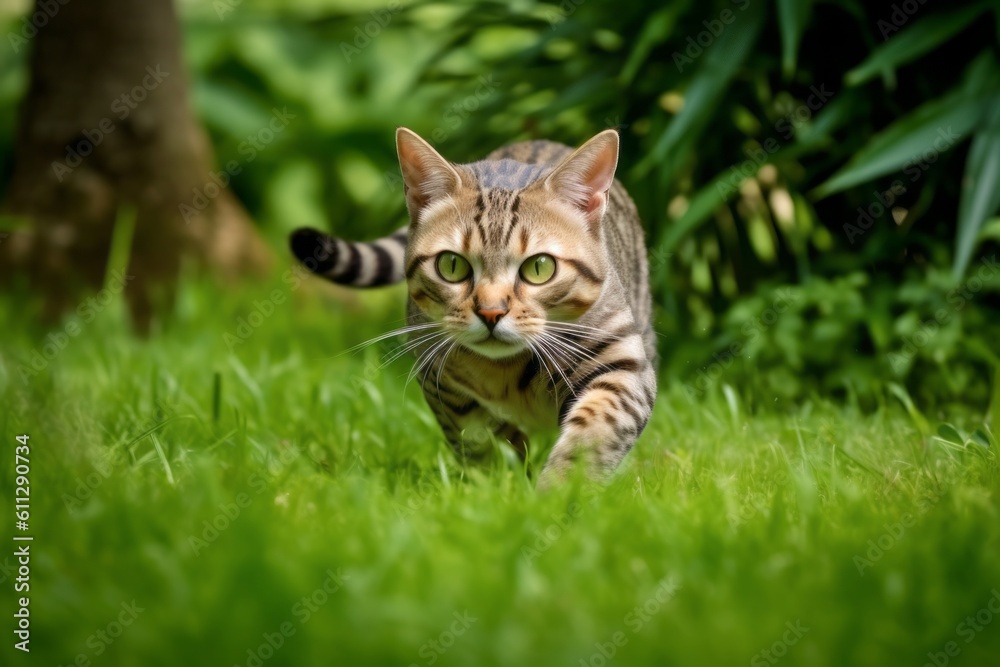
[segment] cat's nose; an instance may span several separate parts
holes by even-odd
[[[484,323],[492,334],[492,332],[499,321],[508,311],[504,309],[491,308],[493,309],[479,309],[476,311],[478,316]]]

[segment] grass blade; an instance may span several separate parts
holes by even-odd
[[[990,426],[994,429],[1000,429],[1000,366],[994,370],[994,377],[993,386],[988,416],[990,422]]]
[[[213,377],[212,406],[212,418],[213,422],[218,423],[220,417],[221,409],[222,380],[220,372],[214,372]]]
[[[136,212],[134,207],[125,205],[117,209],[110,250],[109,250],[102,287],[114,293],[112,282],[116,279],[115,274],[121,271],[126,271],[129,264],[136,220]]]
[[[168,482],[171,486],[175,486],[175,481],[170,464],[161,444],[155,434],[156,433],[150,433],[150,437],[151,439],[157,454],[164,468]]]

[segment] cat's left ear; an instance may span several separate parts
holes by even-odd
[[[619,139],[617,132],[609,129],[599,133],[558,164],[545,181],[545,187],[553,193],[576,207],[584,214],[591,229],[596,230],[608,206],[608,192],[613,183],[618,159]]]
[[[412,131],[405,128],[398,128],[396,135],[397,152],[405,185],[407,205],[415,221],[424,209],[432,203],[455,193],[461,185],[461,179],[454,167],[427,142]]]

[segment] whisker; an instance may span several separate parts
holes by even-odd
[[[443,370],[451,353],[458,344],[457,338],[447,350],[438,368],[436,383],[436,390],[439,400],[441,400],[440,391],[440,381]]]
[[[536,339],[535,342],[540,346],[538,347],[550,356],[550,360],[571,394],[575,395],[575,392],[568,378],[563,371],[561,364],[557,363],[556,359],[552,358],[554,351],[545,339]]]
[[[427,334],[423,334],[415,339],[402,344],[382,357],[391,357],[378,366],[381,368],[393,362],[409,352],[422,345],[426,344],[432,340],[439,337],[448,335],[448,331],[434,332]]]
[[[598,334],[603,338],[614,339],[620,339],[622,336],[597,327],[593,327],[588,325],[582,325],[575,323],[552,321],[545,321],[545,329],[552,329],[563,332]]]
[[[440,328],[442,324],[435,322],[404,327],[386,333],[373,338],[351,347],[335,356],[339,356],[358,351],[383,340],[408,333],[434,328]]]
[[[534,354],[538,359],[542,367],[550,379],[550,383],[553,388],[555,388],[557,384],[547,364],[544,356],[541,351],[534,346],[531,341],[527,340],[525,341]]]
[[[418,362],[410,372],[404,385],[404,393],[411,380],[415,377],[424,369],[426,365],[432,362],[440,350],[452,340],[446,337],[443,341],[435,342],[430,349],[418,358]]]
[[[595,365],[589,370],[593,371],[601,369],[612,369],[611,365],[596,360],[599,358],[590,351],[577,345],[578,350],[576,352],[577,355],[584,357],[586,361]],[[551,335],[546,335],[545,338],[551,344],[560,344],[566,346],[573,344],[569,341],[561,340]]]
[[[590,350],[572,341],[566,340],[550,334],[545,336],[546,340],[556,344],[562,345],[567,351],[592,362],[597,362],[598,356]],[[596,368],[600,368],[609,367],[607,363],[598,363]]]
[[[542,334],[544,339],[551,342],[572,355],[578,357],[583,357],[589,360],[594,360],[597,358],[592,351],[573,341],[551,334]]]
[[[420,383],[421,388],[425,387],[429,373],[433,370],[434,363],[450,350],[451,346],[438,345],[434,350],[423,367],[424,368]],[[445,344],[449,342],[455,343],[452,341],[446,340],[442,342]]]

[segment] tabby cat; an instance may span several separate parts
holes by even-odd
[[[492,152],[485,160],[468,164],[451,164],[414,132],[401,127],[395,135],[411,223],[392,235],[369,243],[347,242],[310,229],[299,229],[290,236],[291,250],[310,270],[336,283],[370,288],[406,280],[409,293],[407,327],[387,335],[413,334],[407,345],[418,356],[412,375],[420,379],[424,395],[448,439],[461,454],[474,457],[486,453],[494,438],[506,439],[523,457],[528,435],[559,428],[559,436],[539,478],[543,487],[563,478],[574,465],[582,465],[590,476],[603,479],[616,469],[648,422],[656,394],[656,340],[651,324],[651,305],[643,231],[633,202],[614,176],[618,158],[619,135],[611,129],[600,133],[576,150],[547,140],[516,143]]]

